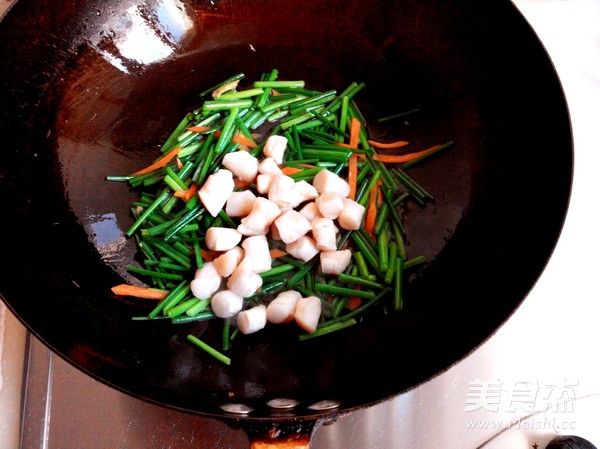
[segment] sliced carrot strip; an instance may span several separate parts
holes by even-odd
[[[352,311],[356,309],[362,305],[362,301],[360,298],[356,297],[351,297],[348,299],[348,303],[347,305],[349,310]]]
[[[231,138],[232,142],[237,143],[240,145],[244,145],[251,148],[256,148],[257,144],[251,139],[243,135],[238,133]],[[221,135],[221,131],[219,130],[215,130],[214,132],[214,136],[216,137],[220,137]]]
[[[372,159],[385,163],[404,163],[431,152],[435,151],[440,147],[437,144],[436,146],[420,151],[398,155],[392,155],[374,154]]]
[[[403,141],[398,141],[386,143],[373,140],[369,139],[368,142],[372,147],[382,149],[391,149],[400,148],[405,146],[409,144],[409,142]]]
[[[283,174],[289,176],[303,171],[303,169],[298,167],[289,166],[280,167]]]
[[[360,121],[357,118],[353,117],[350,124],[350,135],[349,144],[350,148],[352,148],[357,149],[359,141],[361,125]]]
[[[112,287],[111,289],[114,294],[122,296],[131,296],[139,298],[147,299],[151,299],[162,300],[168,293],[167,291],[146,287],[135,286],[127,284],[120,284]]]
[[[201,248],[200,251],[201,251],[201,255],[203,260],[209,262],[214,260],[217,256],[214,252],[206,250]]]
[[[198,192],[198,188],[197,184],[193,183],[192,183],[188,189],[174,192],[173,195],[182,199],[187,202],[188,201]]]
[[[133,173],[133,176],[136,176],[144,174],[149,173],[155,170],[163,167],[169,163],[178,153],[182,147],[178,146],[172,150],[159,159],[155,162],[145,168]]]
[[[236,177],[235,179],[234,177],[234,185],[239,189],[245,189],[249,187],[251,183],[252,182],[246,181],[244,181]]]
[[[210,130],[211,128],[207,126],[190,126],[192,127],[188,127],[187,130],[194,132],[200,133],[205,132]]]
[[[271,258],[275,258],[274,259],[287,255],[287,252],[284,251],[276,248],[274,248],[270,250],[270,254]]]
[[[233,142],[251,148],[255,148],[259,145],[251,139],[243,135],[238,133],[238,134],[234,135],[232,139]]]
[[[377,211],[377,194],[379,187],[378,185],[375,185],[371,188],[370,195],[365,218],[364,228],[372,238],[374,234],[373,231],[375,226]]]

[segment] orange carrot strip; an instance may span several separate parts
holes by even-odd
[[[159,159],[155,162],[145,168],[133,173],[133,176],[136,176],[144,174],[149,173],[155,170],[163,167],[169,163],[178,153],[182,147],[178,146],[172,150]]]
[[[235,143],[246,146],[250,148],[255,148],[258,146],[257,143],[245,136],[241,134],[237,134],[233,136],[232,141]]]
[[[192,183],[189,188],[188,188],[184,197],[185,202],[189,201],[197,194],[198,190],[198,186],[196,183]]]
[[[275,258],[274,259],[287,255],[287,252],[284,251],[276,248],[274,248],[269,251],[270,253],[271,258]]]
[[[434,151],[438,149],[439,145],[420,151],[398,155],[392,155],[374,154],[372,159],[385,163],[404,163],[412,160],[423,155]]]
[[[339,142],[335,142],[334,145],[337,146],[350,149],[354,149],[354,147],[353,147],[348,143]]]
[[[362,302],[363,301],[359,298],[357,297],[350,297],[348,300],[348,308],[351,312],[361,306]]]
[[[358,147],[361,125],[360,121],[356,118],[354,116],[351,120],[350,127],[350,135],[349,144],[351,148],[358,148]]]
[[[202,259],[207,262],[213,261],[217,256],[216,256],[214,252],[206,250],[201,248],[200,250],[201,252]]]
[[[296,173],[303,171],[303,169],[301,168],[290,166],[285,166],[280,168],[283,174],[289,176]]]
[[[375,226],[377,211],[377,194],[379,187],[378,185],[374,185],[371,189],[365,219],[364,228],[372,238],[374,234],[373,231]]]
[[[237,134],[232,137],[232,142],[237,143],[240,145],[244,145],[248,147],[255,148],[257,147],[257,144],[253,141],[245,136],[241,134]],[[221,131],[216,129],[213,133],[215,137],[220,137],[221,133]]]
[[[409,142],[403,141],[398,141],[386,143],[373,140],[369,139],[368,142],[372,147],[382,149],[391,149],[400,148],[409,144]]]
[[[236,188],[241,189],[245,189],[249,187],[251,183],[252,182],[246,181],[244,181],[236,177],[234,179],[234,184]]]
[[[349,158],[348,163],[348,178],[347,180],[350,187],[350,192],[349,190],[348,198],[355,201],[356,195],[357,184],[358,170],[358,159],[356,153],[352,153]]]
[[[197,184],[193,183],[192,183],[189,188],[185,190],[175,191],[173,195],[182,199],[186,201],[186,202],[190,200],[197,192],[198,188]]]
[[[205,132],[210,130],[211,128],[207,126],[190,126],[192,127],[188,127],[187,130],[194,132],[200,133]]]
[[[135,286],[127,284],[120,284],[112,287],[111,289],[114,294],[122,296],[131,296],[139,298],[148,299],[162,300],[168,293],[167,291],[146,287]]]

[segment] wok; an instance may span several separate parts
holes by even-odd
[[[315,422],[383,401],[423,383],[469,354],[507,319],[534,285],[558,240],[568,204],[572,172],[572,145],[568,113],[561,87],[547,54],[528,24],[509,1],[419,0],[341,2],[312,0],[186,1],[179,0],[123,1],[19,0],[0,24],[1,107],[0,196],[0,251],[4,258],[0,287],[3,300],[36,337],[74,366],[98,380],[132,396],[181,411],[213,417],[273,436],[286,430],[309,434]],[[128,210],[136,195],[121,184],[106,183],[105,176],[130,173],[155,159],[157,149],[187,110],[198,104],[198,92],[241,71],[251,80],[276,67],[284,79],[304,79],[310,88],[343,90],[352,80],[367,84],[357,99],[374,138],[407,140],[422,148],[453,139],[454,148],[410,172],[436,199],[425,208],[410,204],[405,211],[409,253],[426,256],[427,263],[411,275],[405,293],[405,309],[400,313],[367,315],[356,327],[300,344],[289,330],[276,327],[236,340],[230,352],[233,363],[228,367],[194,349],[184,338],[189,332],[218,343],[222,324],[215,322],[174,326],[163,322],[133,322],[130,317],[147,313],[149,304],[115,297],[109,287],[133,280],[125,268],[135,259],[135,243],[123,235],[132,223]],[[418,108],[419,113],[404,120],[379,125],[376,118]],[[267,401],[277,398],[295,399],[300,404],[284,412],[268,407]],[[232,415],[221,406],[239,403],[252,409],[248,414]],[[310,405],[327,400],[335,401],[334,410],[317,410]]]

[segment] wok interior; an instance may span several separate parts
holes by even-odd
[[[550,255],[559,234],[568,201],[572,161],[568,118],[560,85],[541,45],[509,2],[363,1],[359,2],[277,1],[180,2],[176,0],[159,0],[134,8],[130,2],[33,2],[21,0],[2,24],[3,133],[1,195],[7,220],[1,220],[1,253],[11,256],[0,289],[8,305],[38,337],[75,366],[115,388],[150,401],[191,412],[220,415],[221,402],[241,402],[257,407],[250,417],[272,417],[264,402],[281,396],[301,401],[294,415],[313,415],[305,406],[322,399],[340,400],[342,411],[379,401],[421,383],[467,355],[506,319],[532,287]],[[359,325],[333,335],[298,344],[295,331],[279,326],[234,341],[229,368],[192,348],[185,338],[188,332],[219,345],[222,322],[173,326],[165,322],[133,322],[130,317],[147,313],[151,304],[112,297],[110,286],[131,279],[125,271],[135,256],[134,242],[122,236],[131,223],[129,208],[136,196],[123,184],[106,183],[105,176],[131,173],[157,157],[157,149],[187,110],[198,105],[198,92],[241,71],[250,82],[276,67],[282,79],[303,79],[311,88],[343,90],[352,80],[367,83],[357,99],[374,138],[409,140],[418,150],[453,139],[455,148],[410,173],[434,195],[436,202],[425,207],[409,206],[405,211],[409,255],[425,255],[429,262],[410,277],[402,314],[367,314]],[[167,43],[164,59],[150,61],[140,52],[137,61],[124,39],[140,19]],[[408,119],[377,124],[377,118],[417,108],[421,111]],[[179,11],[180,28],[167,28],[163,11]],[[48,14],[31,15],[32,5]]]

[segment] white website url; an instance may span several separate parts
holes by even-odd
[[[465,425],[467,429],[477,429],[481,430],[488,429],[496,430],[514,428],[521,429],[552,430],[558,433],[565,430],[573,430],[576,426],[576,420],[562,420],[545,418],[543,419],[516,419],[507,421],[503,420],[466,420]]]

